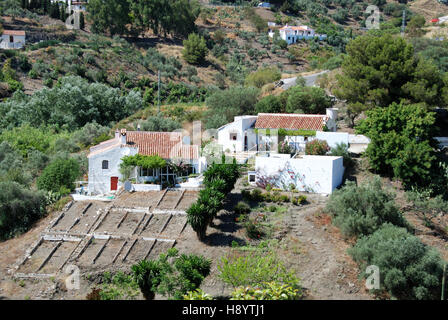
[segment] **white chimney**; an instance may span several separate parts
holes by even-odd
[[[326,114],[329,118],[330,119],[336,121],[337,119],[338,113],[338,109],[336,108],[326,108]]]
[[[121,143],[122,145],[126,145],[127,143],[126,133],[126,129],[121,129],[120,134]]]

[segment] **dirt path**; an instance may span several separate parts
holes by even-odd
[[[341,299],[345,300],[362,299],[372,299],[366,292],[362,284],[357,278],[359,271],[356,265],[347,254],[346,251],[350,246],[340,238],[339,233],[330,225],[319,225],[315,215],[325,206],[321,204],[311,206],[299,211],[293,211],[289,213],[287,219],[291,219],[290,225],[292,229],[291,233],[297,237],[305,249],[297,265],[299,274],[305,287],[310,290],[310,299]]]

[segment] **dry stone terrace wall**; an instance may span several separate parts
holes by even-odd
[[[105,270],[113,266],[122,267],[128,267],[142,259],[151,259],[175,245],[187,224],[186,209],[197,199],[197,191],[187,190],[166,190],[150,192],[124,193],[112,202],[86,201],[76,202],[70,202],[64,209],[49,225],[41,235],[14,267],[14,275],[19,278],[34,278],[51,277],[62,272],[68,265],[74,265],[80,268],[81,272],[96,270]]]

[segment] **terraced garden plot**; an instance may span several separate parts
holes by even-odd
[[[183,195],[182,198],[176,208],[176,210],[186,210],[196,201],[198,196],[198,192],[196,191],[195,191],[186,190]]]
[[[145,215],[144,213],[133,213],[129,212],[124,219],[117,230],[119,234],[123,234],[132,235]]]
[[[171,248],[172,248],[174,243],[171,241],[162,241],[158,240],[155,244],[147,258],[148,259],[157,259],[161,253],[166,253],[167,250]]]
[[[134,241],[130,241],[127,246],[123,249],[124,253],[119,259],[120,263],[125,255],[128,251],[130,246],[133,244],[132,248],[129,252],[124,262],[129,263],[134,263],[144,259],[148,252],[151,248],[153,244],[154,241],[149,240],[149,241],[139,238],[134,244]]]
[[[101,208],[99,204],[92,204],[88,210],[82,215],[81,214],[79,222],[69,231],[76,234],[83,233],[88,233],[92,227],[94,223],[96,223],[97,219],[98,219],[101,212],[97,212]]]
[[[31,256],[31,257],[26,260],[24,264],[20,266],[18,272],[23,273],[37,273],[39,268],[52,251],[58,244],[59,241],[43,241],[37,248],[35,252]],[[43,272],[38,271],[41,273]]]
[[[90,242],[85,250],[79,258],[77,263],[81,266],[86,267],[92,266],[93,260],[106,242],[108,240],[100,239],[92,239],[92,241]]]
[[[162,199],[162,200],[157,207],[157,209],[161,209],[172,210],[176,207],[179,200],[182,195],[182,191],[174,191],[170,190],[168,191],[167,191]]]
[[[69,257],[72,252],[78,244],[78,241],[62,241],[61,245],[57,249],[39,272],[40,273],[49,274],[56,273]]]
[[[119,252],[125,240],[117,239],[110,239],[103,251],[102,251],[100,255],[95,262],[95,265],[105,266],[113,263],[113,260],[115,257]],[[121,254],[123,251],[122,249]]]
[[[94,231],[96,233],[116,233],[118,229],[117,227],[123,219],[126,214],[126,211],[111,210],[105,217],[97,227]]]
[[[67,212],[65,212],[62,218],[52,227],[51,231],[61,231],[65,232],[66,231],[72,226],[76,219],[89,203],[90,202],[75,202],[70,208]]]
[[[187,216],[185,215],[173,215],[168,224],[161,234],[159,235],[165,238],[175,239],[179,236],[187,221]]]
[[[141,236],[146,237],[156,237],[160,232],[167,221],[170,217],[170,214],[153,214],[152,218],[146,226],[146,227],[140,234]]]
[[[129,193],[127,192],[123,194],[117,199],[114,200],[114,203],[119,203],[119,206],[124,207],[154,207],[157,202],[158,202],[164,191],[152,191],[150,192],[139,192]]]

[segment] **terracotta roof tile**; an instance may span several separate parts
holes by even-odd
[[[3,33],[3,35],[22,36],[25,36],[25,31],[21,30],[4,30]]]
[[[126,146],[131,147],[138,147],[139,154],[146,155],[158,155],[165,159],[179,158],[186,159],[195,159],[199,158],[199,147],[194,145],[182,145],[182,137],[181,133],[173,132],[156,132],[134,131],[127,131],[127,142]]]
[[[291,114],[274,114],[260,113],[255,124],[255,128],[264,129],[278,129],[313,130],[323,130],[324,125],[329,120],[328,116],[324,115]]]

